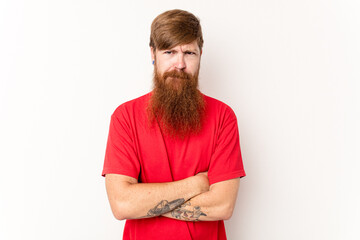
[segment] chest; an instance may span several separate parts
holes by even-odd
[[[141,166],[140,175],[140,181],[145,182],[164,182],[180,180],[190,176],[192,176],[200,172],[208,171],[212,154],[216,143],[216,129],[215,129],[209,125],[205,125],[202,131],[197,135],[180,140],[171,138],[162,134],[161,130],[157,127],[150,129],[137,129],[142,132],[138,132],[136,140],[137,141],[136,148]]]

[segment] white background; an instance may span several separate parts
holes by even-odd
[[[360,5],[358,1],[342,0],[296,0],[178,1],[141,1],[99,0],[27,1],[1,0],[0,6],[0,239],[7,240],[33,239],[74,240],[121,239],[124,222],[115,220],[110,210],[101,173],[110,117],[115,108],[123,102],[147,93],[151,88],[152,66],[148,45],[151,21],[164,10],[179,8],[192,12],[201,19],[205,40],[200,79],[201,90],[206,94],[224,101],[234,109],[238,117],[243,158],[247,176],[242,179],[234,215],[226,224],[229,239],[254,240],[345,240],[360,239],[359,227],[360,217],[359,167],[360,77]]]

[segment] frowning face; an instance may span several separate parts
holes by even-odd
[[[196,40],[188,44],[180,45],[170,49],[160,50],[155,49],[155,53],[151,47],[151,54],[152,58],[155,62],[156,71],[158,75],[162,75],[167,72],[177,71],[186,73],[192,76],[197,76],[199,71],[201,55],[201,51],[198,46],[197,42]],[[167,77],[164,82],[173,86],[176,88],[181,80],[174,77]]]

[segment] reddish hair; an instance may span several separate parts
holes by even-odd
[[[183,10],[176,9],[167,11],[157,16],[153,21],[151,27],[150,43],[149,44],[154,50],[157,49],[162,50],[166,49],[170,49],[178,45],[188,44],[196,40],[201,51],[203,44],[203,39],[201,27],[199,19],[193,15],[193,14]]]

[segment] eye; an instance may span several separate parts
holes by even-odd
[[[169,50],[170,51],[165,51],[164,54],[172,54],[173,52]]]
[[[187,51],[186,50],[185,54],[192,55],[196,55],[196,53],[195,52]]]

